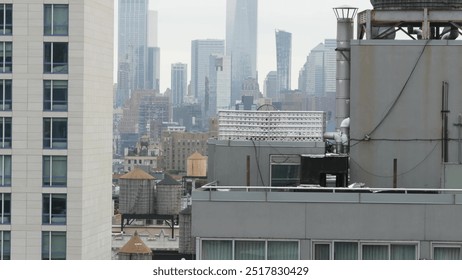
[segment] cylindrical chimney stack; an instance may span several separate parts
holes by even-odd
[[[336,129],[340,130],[342,121],[350,116],[350,48],[350,42],[353,38],[354,26],[354,18],[356,15],[358,8],[343,6],[342,7],[334,8],[334,12],[337,18],[337,47],[336,84]]]

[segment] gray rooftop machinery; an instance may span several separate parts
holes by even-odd
[[[435,9],[442,9],[446,10],[455,9],[462,9],[462,0],[444,0],[446,1],[438,0],[428,0],[424,1],[412,0],[370,0],[371,4],[373,5],[374,9],[381,10],[411,10],[428,8]]]

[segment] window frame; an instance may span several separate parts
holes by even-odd
[[[11,186],[12,174],[12,156],[10,155],[0,155],[0,187],[7,187]],[[9,165],[10,163],[8,170],[9,170],[9,174],[6,174],[5,162],[6,162],[5,158],[9,158]]]
[[[335,260],[335,243],[357,243],[358,249],[358,260],[363,260],[363,246],[367,245],[371,246],[376,245],[383,246],[387,246],[388,254],[388,260],[392,260],[392,253],[391,255],[392,246],[401,245],[409,245],[415,247],[415,260],[419,259],[420,253],[420,241],[375,241],[353,240],[312,240],[311,245],[311,259],[315,261],[315,244],[329,244],[329,260]]]
[[[55,111],[64,112],[68,111],[68,107],[69,85],[68,80],[43,80],[43,111]],[[56,98],[57,96],[63,94],[64,94],[64,100]],[[55,85],[61,83],[63,85]],[[65,87],[60,87],[65,85]]]
[[[42,159],[42,183],[43,187],[67,187],[68,171],[68,157],[66,156],[50,155],[44,155]],[[59,160],[65,159],[65,174],[66,172],[63,182],[65,183],[61,183],[61,180],[58,179],[63,177],[61,176],[53,176],[53,172],[54,168],[53,167],[54,163],[57,159],[61,159]],[[47,158],[49,163],[48,169],[50,174],[46,174],[46,166],[44,166],[48,163],[46,162]]]
[[[269,176],[270,186],[297,186],[299,184],[300,180],[300,172],[301,160],[301,156],[297,154],[271,154],[270,157],[270,172]],[[274,183],[277,179],[278,178],[273,178],[273,173],[275,173],[273,169],[273,167],[277,167],[275,166],[294,166],[298,167],[298,174],[297,178],[291,178],[292,179],[289,184],[277,184],[275,185]],[[281,161],[283,157],[286,157],[285,161],[281,162]],[[288,180],[289,178],[285,178],[283,179]]]
[[[459,250],[459,260],[461,260],[462,258],[462,243],[454,242],[431,242],[431,259],[434,260],[435,260],[435,248],[458,248]]]
[[[11,111],[12,109],[12,80],[10,79],[0,79],[0,88],[1,92],[0,97],[0,111]],[[7,95],[9,95],[9,99],[8,100]]]
[[[0,260],[10,260],[11,258],[11,231],[4,231],[0,230]],[[7,232],[8,234],[9,239],[7,240],[5,239],[5,236]],[[7,243],[8,245],[8,250],[5,250],[5,245]],[[6,252],[10,253],[6,256],[5,252]]]
[[[42,231],[42,237],[41,235],[42,240],[41,251],[41,259],[44,260],[66,260],[67,258],[67,235],[66,231]],[[57,240],[53,240],[56,238],[61,237],[64,236],[64,252],[56,252],[55,248],[53,248],[53,245],[56,245]],[[64,257],[56,257],[56,253],[60,254],[58,253],[64,254]],[[45,242],[45,238],[48,238],[47,242]],[[48,244],[47,248],[44,246]]]
[[[0,117],[0,149],[10,149],[12,146],[12,118],[10,117]]]
[[[42,225],[67,225],[67,194],[61,193],[42,193]],[[59,202],[55,201],[54,198],[64,198],[64,213],[56,213],[55,206],[59,206]],[[63,210],[58,208],[58,210]]]
[[[43,59],[43,63],[44,69],[43,70],[45,74],[68,74],[69,70],[69,42],[44,42],[43,46],[43,52],[44,54]],[[60,55],[65,58],[65,62],[59,61],[58,63],[54,60],[58,57],[55,57],[55,50],[57,46],[64,47],[64,45],[66,54]],[[49,54],[48,52],[49,49]]]
[[[43,119],[43,149],[68,149],[68,118],[62,117],[47,117]],[[55,128],[56,129],[62,128],[65,127],[65,132],[59,132],[65,134],[65,137],[58,137],[60,138],[54,136],[55,132]],[[62,124],[65,123],[65,126]],[[55,127],[60,126],[57,128]]]
[[[43,19],[44,17],[43,24],[44,27],[43,32],[44,36],[68,36],[69,34],[69,5],[67,4],[44,4],[43,11]],[[55,11],[56,13],[56,8],[60,8],[58,7],[66,7],[66,17],[67,23],[65,26],[65,33],[59,32],[58,33],[57,30],[61,30],[54,27],[59,26],[56,22]],[[47,11],[48,8],[50,8],[50,15],[49,24],[47,24],[47,20],[48,16]]]
[[[0,4],[0,13],[4,12],[3,13],[3,22],[0,21],[0,35],[7,36],[9,36],[13,34],[13,5],[9,3],[2,3],[4,4]],[[10,10],[10,14],[8,14],[7,10]],[[9,29],[7,28],[10,27]]]
[[[0,43],[0,73],[12,73],[13,65],[12,58],[13,60],[13,42],[7,41],[3,41],[1,42]],[[8,53],[7,46],[10,46],[10,53],[9,51],[10,56],[6,56]],[[9,57],[9,61],[8,62],[8,57]]]
[[[0,193],[0,225],[12,224],[11,223],[11,201],[12,201],[11,197],[11,193]],[[9,202],[9,209],[6,209],[6,202],[4,202],[8,200]],[[8,199],[6,198],[8,195]]]
[[[227,241],[231,242],[231,246],[232,254],[231,260],[236,260],[236,242],[264,242],[264,260],[268,260],[268,244],[271,242],[288,242],[297,244],[297,256],[296,260],[300,260],[301,252],[300,244],[300,240],[286,239],[244,239],[240,238],[236,239],[206,238],[202,238],[198,241],[200,245],[198,250],[197,255],[200,260],[204,260],[203,249],[203,241]]]

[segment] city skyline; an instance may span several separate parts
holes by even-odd
[[[287,0],[282,4],[274,0],[259,1],[258,16],[257,65],[259,85],[262,89],[264,79],[269,71],[276,71],[276,47],[274,33],[277,28],[292,33],[292,71],[291,84],[292,88],[297,88],[298,71],[302,68],[310,51],[325,39],[336,37],[336,20],[332,8],[345,5],[358,7],[359,11],[373,8],[369,0],[348,1],[332,0],[313,2],[298,0]],[[173,0],[151,0],[149,8],[158,12],[158,45],[161,51],[160,91],[163,92],[170,87],[170,65],[179,62],[191,64],[191,41],[199,39],[226,39],[226,0],[203,0],[199,1]],[[187,73],[190,77],[190,68]]]

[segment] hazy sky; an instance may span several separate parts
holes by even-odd
[[[346,1],[338,0],[259,0],[258,7],[258,37],[257,68],[259,77],[260,89],[263,90],[263,82],[269,71],[276,70],[276,57],[275,30],[279,29],[292,33],[292,88],[297,88],[299,71],[305,62],[310,50],[320,43],[329,38],[336,39],[336,19],[332,8],[345,5],[357,7],[360,11],[372,8],[369,0]],[[160,88],[161,92],[170,87],[170,65],[177,62],[188,63],[188,77],[190,81],[191,41],[197,39],[225,39],[226,33],[225,23],[226,19],[226,0],[150,0],[150,9],[158,11],[158,45],[161,50],[161,59]]]

